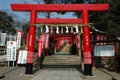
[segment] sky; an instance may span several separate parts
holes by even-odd
[[[19,17],[20,19],[24,19],[25,17],[25,13],[23,12],[15,12],[11,10],[10,4],[18,3],[22,3],[24,1],[20,0],[0,0],[0,10],[10,12],[8,13],[12,13]]]
[[[15,4],[15,3],[19,4],[24,3],[27,1],[27,3],[31,3],[34,4],[33,1],[34,0],[0,0],[0,10],[6,11],[14,14],[20,18],[21,19],[25,19],[27,22],[29,19],[29,13],[21,12],[16,12],[11,10],[10,4]],[[73,13],[68,13],[70,12],[66,13],[65,15],[59,15],[61,14],[58,15],[57,13],[53,13],[51,17],[53,18],[57,17],[58,18],[77,18],[71,14]],[[44,17],[42,16],[44,15],[40,16],[40,17]]]

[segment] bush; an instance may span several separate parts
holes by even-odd
[[[37,52],[38,52],[38,43],[35,43],[34,46],[34,51]]]
[[[22,50],[26,49],[25,48],[25,45],[21,45],[19,49]]]
[[[78,52],[76,44],[74,44],[70,47],[69,52],[73,55],[79,54],[78,53]]]
[[[54,46],[53,48],[50,44],[49,49],[48,55],[50,55],[54,54]]]

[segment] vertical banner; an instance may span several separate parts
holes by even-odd
[[[27,58],[27,50],[20,50],[19,52],[17,64],[26,64]]]
[[[44,34],[42,34],[40,38],[42,41],[42,50],[45,46],[45,45],[46,39],[45,41],[46,35]]]
[[[0,33],[0,46],[5,46],[6,37],[6,33]]]
[[[38,52],[37,57],[40,58],[42,53],[42,51],[43,41],[39,39],[38,44]]]
[[[19,30],[18,29],[17,36],[17,46],[16,44],[17,48],[18,49],[19,49],[21,44],[21,38],[22,32]]]
[[[43,48],[46,46],[47,47],[46,43],[47,39],[46,38],[45,40],[46,36],[45,34],[42,34],[39,39],[38,44],[38,55],[37,55],[39,59],[41,57]],[[49,34],[47,37],[49,38]]]
[[[7,41],[7,48],[6,61],[16,61],[16,41]]]
[[[77,48],[80,49],[80,35],[78,34],[77,33],[76,38],[77,42],[76,40],[77,44],[76,42],[77,45]]]
[[[49,47],[49,34],[46,34],[46,40],[45,45],[45,49],[48,49]]]

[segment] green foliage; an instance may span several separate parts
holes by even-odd
[[[84,0],[32,0],[39,4],[43,4],[43,2],[46,4],[78,4],[83,3]],[[45,14],[47,18],[51,18],[50,17],[51,12],[44,12],[44,14]],[[62,15],[66,13],[67,12],[57,12],[58,14],[62,14]],[[77,12],[76,13],[77,15]]]
[[[109,3],[110,5],[109,6],[109,10],[105,12],[101,11],[103,12],[96,12],[90,13],[90,22],[93,23],[94,27],[96,27],[96,29],[99,29],[97,30],[108,32],[108,33],[119,34],[120,28],[119,24],[120,26],[120,9],[119,11],[120,7],[120,0],[95,0],[94,3]],[[52,0],[52,3],[56,3],[61,4],[61,3],[66,4],[74,4],[72,3],[76,4],[79,4],[84,2],[84,0]],[[79,18],[80,16],[81,18],[81,13],[75,12],[75,14],[73,14]],[[43,0],[45,1],[47,0]]]
[[[35,43],[34,46],[34,51],[37,52],[38,52],[38,43]]]
[[[113,32],[111,33],[119,34],[120,28],[119,24],[120,26],[120,1],[118,0],[114,0],[114,1],[110,3],[110,7],[108,12],[106,16],[107,20],[107,21],[109,28],[108,32]]]
[[[14,22],[13,17],[7,14],[7,12],[0,11],[0,29],[2,32],[15,33],[16,31],[15,27],[13,26]]]
[[[92,13],[91,12],[90,18],[90,22],[92,22],[94,26],[95,27],[99,30],[102,31],[109,32],[107,33],[119,34],[120,28],[119,24],[120,26],[120,9],[119,11],[120,7],[120,1],[118,0],[113,0],[115,1],[111,0],[102,0],[97,3],[109,3],[109,10],[105,12],[100,12],[94,13],[96,12]]]
[[[101,3],[108,3],[110,4],[109,9],[109,10],[105,12],[101,11],[103,12],[94,12],[89,15],[90,17],[90,22],[94,24],[92,25],[97,28],[96,29],[100,30],[101,31],[109,32],[110,33],[119,34],[120,28],[120,9],[119,11],[120,7],[120,0],[91,0],[92,1],[97,4],[99,3],[103,4]],[[84,2],[84,0],[32,0],[38,3],[39,4],[45,3],[46,4],[80,4]],[[81,13],[79,12],[75,12],[74,15],[79,18],[81,17]],[[48,12],[46,17],[50,18],[51,14],[50,16],[50,12]],[[65,12],[58,12],[59,15],[59,13],[61,14],[65,14]],[[91,1],[89,0],[87,0],[89,1]]]
[[[49,39],[49,49],[48,54],[50,55],[54,54],[54,48],[55,50],[54,46],[55,48],[54,43],[54,37],[50,36]]]
[[[84,1],[82,0],[45,0],[44,1],[47,5],[48,3],[59,4],[66,4],[75,3],[73,4],[77,3],[80,3]]]
[[[116,54],[116,57],[120,57],[120,48],[116,49],[118,50]]]
[[[49,48],[48,55],[50,55],[54,54],[54,47],[50,45]]]
[[[20,48],[20,50],[24,50],[25,49],[25,45],[21,45]]]
[[[106,24],[105,14],[107,13],[103,12],[99,12],[95,13],[96,12],[92,13],[91,12],[90,22],[94,24],[92,25],[95,26],[98,30],[103,31],[107,31],[108,29],[107,22]]]
[[[74,44],[70,47],[69,51],[72,55],[76,55],[78,52],[76,44]]]
[[[29,23],[24,23],[22,27],[22,29],[25,35],[26,34],[27,34],[29,30]]]

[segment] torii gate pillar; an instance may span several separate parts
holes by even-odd
[[[92,62],[91,51],[90,38],[90,30],[88,25],[89,23],[89,11],[87,10],[83,10],[82,14],[83,20],[83,22],[85,26],[83,26],[83,50],[84,64],[84,71],[86,75],[92,75]]]
[[[32,72],[33,66],[33,60],[34,48],[35,38],[36,30],[36,26],[32,25],[33,24],[35,24],[36,19],[36,15],[37,15],[36,11],[31,11],[30,16],[30,20],[31,26],[30,24],[29,31],[28,44],[28,54],[30,55],[27,55],[27,59],[26,68],[26,72],[24,73],[28,74],[32,74],[33,70]]]

